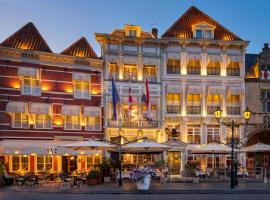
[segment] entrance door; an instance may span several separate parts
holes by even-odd
[[[181,171],[181,152],[168,152],[168,167],[170,171],[170,174],[175,175],[179,175]]]
[[[66,156],[62,156],[62,171],[64,174],[68,174],[68,157]]]

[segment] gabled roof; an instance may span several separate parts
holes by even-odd
[[[188,38],[193,38],[192,27],[194,25],[202,23],[206,23],[215,27],[214,38],[214,39],[219,40],[225,40],[242,41],[242,39],[224,27],[216,21],[200,10],[194,6],[192,6],[162,35],[163,39],[164,37],[181,38],[179,37]]]
[[[23,49],[35,51],[47,52],[52,53],[51,49],[49,47],[46,42],[41,35],[35,26],[32,22],[29,22],[20,29],[13,34],[1,43],[1,46]]]
[[[87,58],[92,58],[97,59],[98,57],[85,37],[81,37],[81,38],[68,47],[68,48],[61,52],[61,54],[67,55],[80,57]]]

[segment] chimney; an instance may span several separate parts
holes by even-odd
[[[152,34],[156,39],[158,36],[158,29],[156,28],[152,28]]]
[[[269,47],[269,43],[264,43],[264,49],[268,49]]]

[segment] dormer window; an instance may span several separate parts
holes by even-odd
[[[214,39],[214,31],[215,27],[211,25],[204,23],[200,24],[194,25],[192,27],[193,34],[193,37],[197,39]]]
[[[136,30],[129,30],[128,32],[128,36],[135,37],[136,37],[137,33]]]
[[[141,27],[136,25],[125,25],[125,28],[126,36],[135,37],[140,37],[141,31]]]

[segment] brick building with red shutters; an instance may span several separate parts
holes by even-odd
[[[103,138],[102,99],[102,90],[103,62],[96,54],[90,45],[84,37],[75,42],[61,53],[53,53],[34,25],[31,21],[0,44],[0,141],[1,159],[4,160],[9,172],[20,173],[49,171],[54,173],[63,171],[68,172],[75,170],[88,170],[95,164],[101,162],[101,157],[100,152],[77,152],[58,147],[63,144],[88,138]]]

